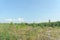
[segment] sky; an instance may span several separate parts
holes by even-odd
[[[0,22],[12,22],[10,21],[19,22],[46,22],[50,19],[52,21],[60,21],[60,0],[0,0]]]

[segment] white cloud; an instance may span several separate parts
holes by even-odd
[[[4,22],[10,22],[19,23],[24,22],[23,18],[15,18],[17,19],[12,18],[3,19],[6,21]]]
[[[24,22],[24,19],[22,18],[18,18],[19,23],[20,22]]]
[[[13,22],[13,19],[9,18],[5,19],[5,22]]]

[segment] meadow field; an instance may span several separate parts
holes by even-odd
[[[38,23],[35,24],[35,23],[32,23],[32,24],[27,24],[27,23],[0,23],[0,40],[60,40],[60,26],[57,26],[55,24],[53,25],[54,26],[50,25],[50,23],[47,24],[47,25],[45,25],[46,23],[44,23],[44,26],[42,22],[41,24],[38,24]],[[38,24],[38,25],[37,24]],[[54,25],[55,25],[55,26]]]

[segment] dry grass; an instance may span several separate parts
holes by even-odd
[[[22,25],[22,27],[18,26],[20,28],[16,29],[16,26],[8,27],[4,26],[6,27],[2,26],[0,26],[0,40],[60,40],[60,28],[56,27],[52,28],[53,27],[42,27],[44,28],[38,27],[34,27],[34,28],[31,26],[27,26],[23,27]]]

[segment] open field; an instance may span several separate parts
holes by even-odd
[[[60,40],[60,27],[41,27],[39,26],[35,27],[27,25],[21,24],[15,24],[9,23],[11,24],[0,24],[0,40]]]

